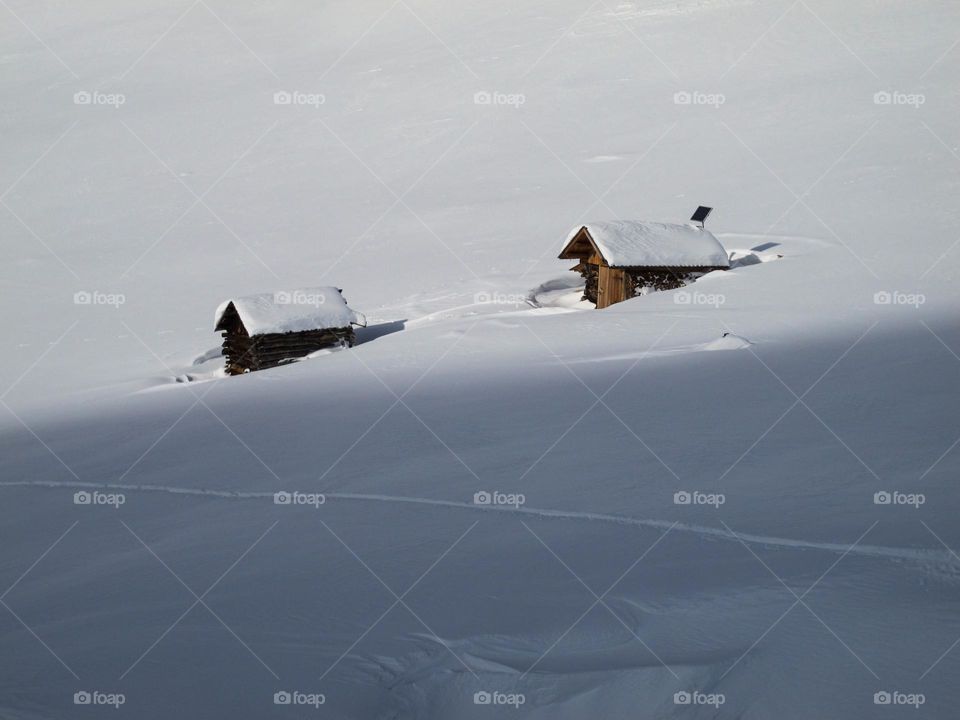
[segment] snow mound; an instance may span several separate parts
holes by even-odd
[[[272,333],[282,333],[346,327],[353,325],[366,326],[366,319],[364,315],[349,308],[339,289],[333,286],[306,288],[249,295],[226,300],[217,309],[215,315],[215,328],[219,330],[222,319],[228,308],[232,305],[251,336]]]
[[[530,292],[530,297],[533,303],[540,309],[591,309],[595,307],[593,303],[583,300],[584,285],[583,278],[568,272],[567,276],[556,278],[546,281]]]
[[[707,351],[720,350],[725,350],[744,349],[754,344],[743,337],[729,333],[725,333],[722,337],[710,342],[704,344],[702,349]]]
[[[781,258],[783,256],[774,252],[766,252],[751,250],[735,249],[731,249],[729,254],[730,268],[744,267],[773,261]]]
[[[564,249],[583,228],[587,231],[609,265],[616,267],[647,266],[656,267],[729,267],[728,253],[713,234],[697,226],[635,221],[615,221],[611,222],[595,222],[575,228],[569,233],[564,243]]]

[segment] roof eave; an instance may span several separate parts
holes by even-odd
[[[722,270],[727,270],[730,268],[729,264],[725,265],[697,264],[650,265],[639,265],[609,264],[609,267],[616,269],[632,269],[655,270],[689,269]]]

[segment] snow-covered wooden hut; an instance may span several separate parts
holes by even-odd
[[[634,221],[590,223],[573,229],[565,241],[559,259],[575,259],[579,261],[572,269],[584,277],[586,286],[583,298],[596,304],[598,310],[651,290],[665,290],[680,287],[706,272],[729,269],[728,255],[714,235],[698,226]]]
[[[348,307],[340,289],[334,287],[316,287],[243,296],[224,301],[217,309],[215,316],[215,331],[221,331],[224,339],[222,352],[226,359],[226,371],[233,375],[272,367],[301,358],[324,348],[353,346],[355,339],[353,326],[366,327],[366,317]]]

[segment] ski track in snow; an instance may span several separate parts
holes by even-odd
[[[732,542],[741,542],[767,547],[803,550],[807,549],[885,559],[943,563],[960,569],[960,563],[952,553],[946,550],[922,549],[868,545],[852,546],[840,543],[831,543],[731,532],[724,529],[665,520],[637,518],[599,513],[536,508],[483,505],[457,501],[377,494],[341,493],[322,493],[326,499],[368,502],[403,503],[478,511],[521,514],[540,518],[594,521],[695,534],[704,537]],[[56,481],[0,481],[0,487],[84,488],[141,492],[154,492],[225,499],[250,500],[272,498],[276,492],[233,491],[176,487],[168,486]]]

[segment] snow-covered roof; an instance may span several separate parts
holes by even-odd
[[[712,233],[692,225],[634,221],[616,221],[612,222],[594,222],[574,228],[567,237],[563,247],[564,251],[581,230],[585,229],[608,264],[613,267],[647,266],[652,267],[729,267],[727,252]],[[562,252],[561,257],[567,256]]]
[[[364,315],[349,308],[337,287],[314,287],[242,296],[226,300],[217,308],[215,316],[215,328],[219,329],[220,323],[231,302],[250,336],[272,333],[281,333],[347,327],[354,325],[366,326],[366,319]]]

